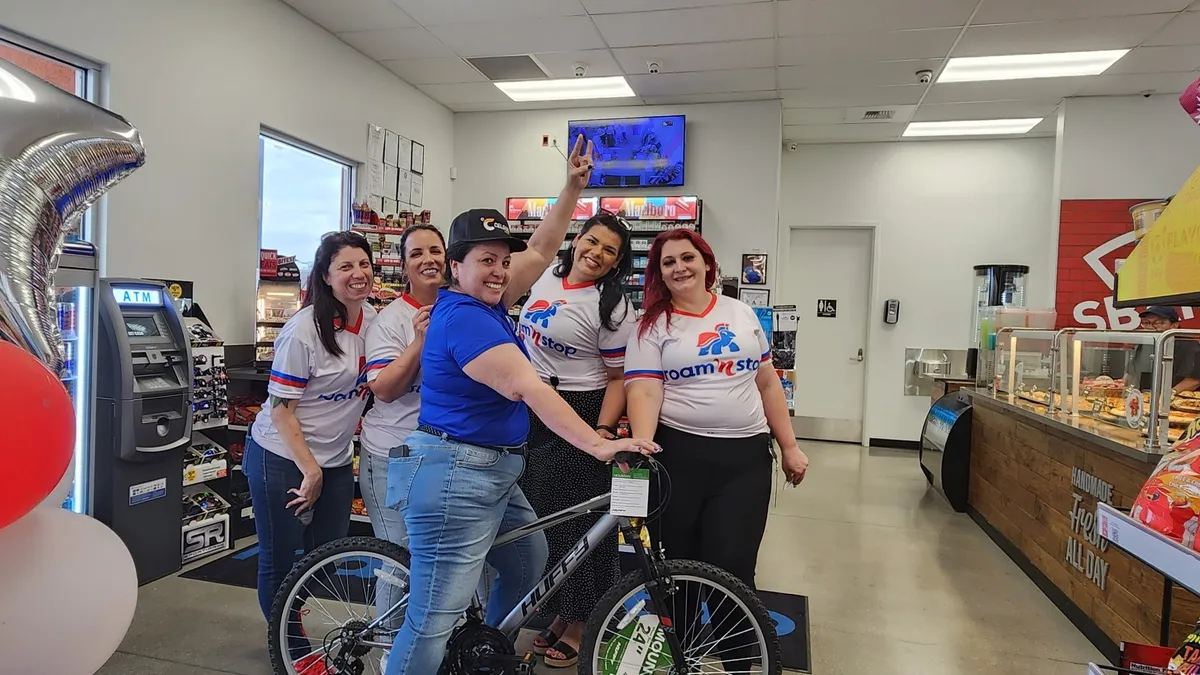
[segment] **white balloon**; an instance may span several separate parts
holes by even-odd
[[[114,653],[124,637],[133,618],[137,597],[137,571],[126,547],[116,534],[95,519],[55,507],[42,506],[0,531],[0,654],[4,655],[0,671],[33,675],[93,675]]]
[[[56,486],[46,498],[41,502],[37,508],[45,507],[62,508],[65,501],[70,494],[74,483],[74,478],[76,462],[73,454],[71,460],[66,470]]]

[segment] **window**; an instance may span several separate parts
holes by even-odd
[[[303,285],[313,264],[313,257],[323,235],[348,228],[353,190],[353,166],[347,161],[273,132],[262,132],[260,138],[260,248],[276,250],[279,256],[295,256]]]
[[[93,103],[97,103],[100,71],[99,65],[73,55],[63,52],[16,34],[0,29],[0,59],[7,61],[76,96]],[[93,209],[87,209],[82,220],[68,235],[68,241],[93,241],[94,218]]]

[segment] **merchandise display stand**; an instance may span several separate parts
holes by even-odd
[[[225,367],[225,350],[223,340],[208,326],[197,318],[185,318],[184,322],[190,336],[193,361],[192,405],[193,409],[192,443],[184,455],[183,482],[182,562],[186,564],[228,550],[232,545],[228,496],[230,492],[228,450],[206,433],[220,434],[227,425],[227,392],[228,378]]]
[[[1167,645],[1169,641],[1170,622],[1173,585],[1178,584],[1193,594],[1200,595],[1200,554],[1151,529],[1102,501],[1097,507],[1096,518],[1096,528],[1102,537],[1138,560],[1162,574],[1165,578],[1162,613],[1160,623],[1160,644]]]

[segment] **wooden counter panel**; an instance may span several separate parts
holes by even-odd
[[[1028,423],[991,406],[976,405],[973,410],[970,504],[1100,628],[1114,643],[1126,640],[1158,644],[1163,585],[1162,577],[1111,545],[1103,551],[1086,541],[1085,534],[1073,530],[1070,516],[1076,493],[1082,497],[1079,507],[1094,514],[1097,499],[1072,486],[1072,470],[1076,467],[1112,485],[1114,505],[1127,510],[1154,466],[1098,448],[1089,447],[1071,435]],[[1104,590],[1066,560],[1068,540],[1078,540],[1084,567],[1088,550],[1107,564]],[[1185,592],[1186,599],[1178,598],[1172,614],[1184,636],[1200,614],[1200,602]]]

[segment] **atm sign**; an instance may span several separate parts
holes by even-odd
[[[162,295],[160,290],[155,289],[112,287],[113,295],[117,303],[121,305],[162,306]]]

